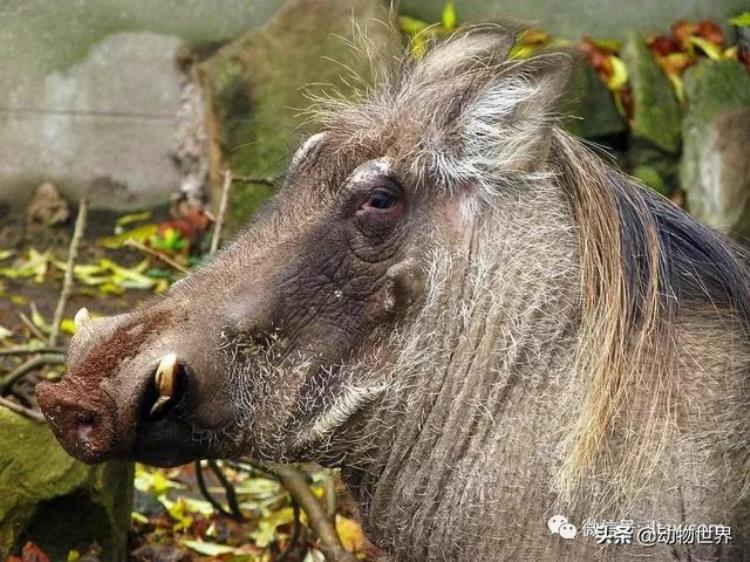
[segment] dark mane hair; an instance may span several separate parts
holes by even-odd
[[[676,389],[676,340],[680,322],[693,309],[709,310],[750,334],[750,276],[744,251],[726,237],[697,221],[669,201],[606,165],[579,141],[557,129],[552,145],[551,165],[559,170],[561,184],[569,199],[580,233],[583,310],[581,345],[578,362],[587,398],[574,435],[570,442],[567,460],[557,482],[561,492],[568,497],[594,465],[620,466],[611,488],[631,491],[640,475],[651,466],[670,437],[675,413],[672,399]],[[619,444],[620,450],[601,455],[605,439]],[[636,423],[628,413],[638,409],[638,431],[617,430]]]

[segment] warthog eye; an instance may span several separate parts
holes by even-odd
[[[395,195],[384,189],[376,189],[371,193],[366,205],[373,208],[382,210],[390,208],[397,203],[397,199]]]
[[[360,208],[361,211],[380,213],[389,212],[400,206],[403,201],[403,195],[400,187],[396,182],[388,181],[378,182],[378,184],[370,190]]]

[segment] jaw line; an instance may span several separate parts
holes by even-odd
[[[294,440],[293,447],[297,450],[308,448],[315,443],[330,437],[332,433],[355,414],[371,403],[387,390],[387,386],[384,382],[363,387],[349,386],[337,397],[333,406],[319,416],[308,430]]]

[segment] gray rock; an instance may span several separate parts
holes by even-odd
[[[113,209],[131,209],[165,202],[170,192],[178,189],[180,177],[172,159],[177,112],[180,106],[180,75],[174,59],[181,44],[179,38],[149,33],[119,33],[107,37],[93,47],[84,59],[66,69],[52,71],[39,81],[19,86],[6,99],[7,110],[0,122],[0,138],[12,141],[0,143],[0,198],[28,199],[33,189],[43,180],[52,181],[71,199],[87,195],[93,207]]]
[[[687,194],[689,209],[698,218],[724,232],[743,237],[750,236],[750,74],[739,64],[733,61],[713,61],[705,60],[687,71],[684,77],[688,108],[683,124],[684,151],[680,167],[681,182]]]

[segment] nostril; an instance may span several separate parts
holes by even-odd
[[[95,415],[87,412],[79,415],[78,420],[74,423],[74,427],[73,431],[77,440],[82,443],[90,444],[94,440],[97,423],[97,419]]]

